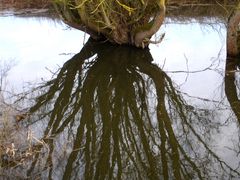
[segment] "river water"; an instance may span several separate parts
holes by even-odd
[[[141,50],[127,46],[119,46],[101,42],[95,42],[82,32],[69,28],[57,20],[46,18],[5,16],[0,18],[0,56],[1,68],[11,66],[6,77],[1,73],[3,81],[1,88],[6,99],[17,93],[20,98],[22,92],[29,92],[26,98],[24,93],[24,107],[30,110],[26,122],[20,125],[31,130],[32,137],[30,158],[25,155],[29,146],[29,138],[26,145],[21,145],[15,156],[15,160],[23,163],[17,163],[15,168],[10,167],[10,156],[3,163],[0,176],[14,178],[18,177],[22,178],[87,179],[238,179],[240,175],[239,165],[240,159],[239,125],[240,121],[239,83],[238,60],[226,58],[226,28],[222,23],[214,24],[211,19],[205,23],[199,23],[194,19],[190,23],[178,22],[168,19],[156,36],[166,33],[163,41],[157,45],[150,45],[149,49]]]

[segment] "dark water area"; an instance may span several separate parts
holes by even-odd
[[[9,92],[12,88],[23,97],[18,103],[28,109],[27,118],[17,124],[28,134],[25,140],[19,136],[18,143],[12,140],[15,149],[14,153],[2,152],[1,157],[0,179],[27,179],[169,179],[240,179],[239,161],[240,143],[239,125],[240,121],[239,80],[239,59],[226,58],[225,37],[226,30],[223,24],[211,26],[193,21],[187,24],[168,21],[158,34],[167,33],[162,43],[158,45],[152,45],[147,49],[139,49],[127,46],[112,45],[105,42],[96,42],[78,31],[69,29],[62,24],[44,20],[8,17],[0,17],[0,31],[0,60],[15,60],[16,64],[8,73],[8,84],[5,84],[4,99],[9,99]],[[31,81],[31,87],[21,88]],[[14,34],[17,26],[20,33]]]

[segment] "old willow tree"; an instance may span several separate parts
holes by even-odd
[[[139,47],[145,47],[151,42],[150,39],[158,30],[162,24],[165,16],[165,0],[54,0],[54,5],[56,9],[65,23],[72,27],[76,28],[85,32],[89,34],[92,38],[97,39],[106,39],[111,42],[119,44],[130,44]]]

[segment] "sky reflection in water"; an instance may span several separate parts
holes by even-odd
[[[12,59],[17,62],[17,66],[15,66],[10,75],[9,81],[13,81],[17,88],[21,87],[22,83],[24,82],[52,76],[44,67],[54,70],[71,56],[82,48],[84,36],[82,32],[73,29],[69,30],[63,25],[48,19],[24,18],[6,17],[0,17],[1,28],[0,31],[0,42],[1,60],[7,60]],[[167,24],[161,28],[161,32],[166,32],[166,36],[160,45],[151,45],[150,48],[154,61],[162,67],[164,63],[163,71],[187,71],[188,68],[191,71],[202,70],[211,65],[212,61],[216,60],[222,64],[216,68],[224,69],[225,51],[225,29],[221,28],[218,32],[213,30],[211,26],[195,24]],[[204,73],[195,74],[188,76],[188,81],[183,87],[185,91],[189,92],[193,95],[197,95],[209,97],[209,91],[204,91],[209,88],[213,91],[221,82],[221,77],[214,73],[208,72],[204,75],[208,80],[207,82],[202,78]],[[181,84],[185,82],[186,77],[186,73],[177,73],[176,75],[170,74],[176,83]],[[70,54],[70,56],[64,56],[63,53]]]

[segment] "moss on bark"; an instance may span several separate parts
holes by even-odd
[[[113,42],[119,44],[129,44],[137,46],[144,47],[149,44],[149,40],[153,34],[155,34],[160,27],[163,22],[165,15],[165,0],[136,0],[132,1],[128,0],[97,0],[93,1],[89,0],[54,0],[55,7],[61,16],[64,21],[68,24],[73,27],[84,31],[90,34],[95,39],[102,37],[106,38],[108,41]]]

